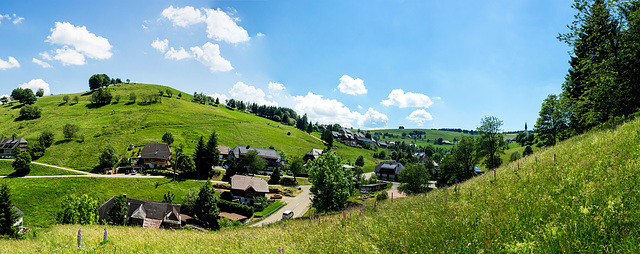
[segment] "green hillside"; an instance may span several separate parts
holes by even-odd
[[[286,253],[392,253],[396,252],[419,253],[431,252],[474,253],[552,253],[559,252],[578,253],[611,252],[640,253],[640,193],[636,186],[640,179],[640,120],[634,120],[613,130],[598,131],[575,137],[521,160],[519,164],[509,164],[487,174],[477,177],[459,185],[459,191],[450,188],[433,191],[427,194],[379,203],[376,208],[357,209],[346,212],[347,218],[341,214],[323,217],[318,220],[298,219],[261,228],[224,229],[220,232],[204,232],[153,230],[139,228],[109,227],[109,243],[100,245],[104,226],[55,226],[50,231],[31,236],[24,240],[0,242],[8,252],[78,252],[75,245],[77,229],[81,228],[87,240],[82,248],[87,252],[118,251],[122,252],[221,253],[273,253],[284,247]]]
[[[414,143],[414,144],[426,147],[426,146],[431,145],[435,147],[439,147],[449,149],[453,147],[452,145],[438,145],[434,144],[434,140],[440,138],[453,142],[454,139],[460,139],[460,136],[465,135],[469,135],[463,133],[451,131],[436,130],[426,129],[384,129],[380,130],[374,130],[368,131],[373,135],[375,132],[380,133],[385,133],[390,134],[395,136],[393,137],[384,137],[380,135],[380,140],[383,141],[393,140],[399,142]],[[406,138],[401,135],[404,133],[409,134],[415,131],[424,132],[419,139],[418,137]]]
[[[92,170],[98,163],[98,155],[106,144],[112,144],[119,152],[124,153],[129,144],[142,145],[149,142],[161,142],[162,135],[167,131],[171,132],[175,138],[174,145],[183,144],[187,153],[192,153],[195,146],[201,135],[207,138],[213,130],[217,131],[219,144],[233,148],[237,145],[248,145],[258,147],[273,147],[279,152],[283,152],[288,156],[302,156],[312,148],[323,148],[321,141],[293,127],[274,122],[249,113],[230,110],[223,106],[206,105],[193,102],[192,96],[184,93],[178,98],[179,91],[165,86],[138,84],[123,84],[109,87],[114,97],[120,95],[120,102],[95,108],[89,102],[91,95],[87,93],[68,94],[71,99],[78,95],[81,100],[77,104],[70,100],[67,104],[63,100],[64,95],[55,95],[42,97],[34,104],[42,108],[42,117],[34,120],[17,120],[21,103],[0,106],[0,135],[8,136],[15,135],[23,137],[30,141],[34,140],[44,130],[53,130],[56,137],[55,142],[38,161],[51,164],[84,170]],[[170,88],[174,92],[171,98],[164,96],[161,103],[143,103],[143,95],[155,95]],[[65,140],[62,133],[62,126],[68,123],[77,125],[81,128],[76,139]],[[137,103],[129,102],[129,96],[132,92],[137,94]]]

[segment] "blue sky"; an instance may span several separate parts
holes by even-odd
[[[387,128],[452,128],[475,129],[483,116],[495,116],[504,121],[504,130],[521,130],[527,121],[531,129],[538,115],[541,103],[548,94],[558,94],[568,69],[569,47],[556,39],[557,34],[566,32],[575,12],[569,0],[473,1],[63,1],[0,1],[0,97],[19,87],[43,88],[53,94],[74,93],[88,90],[88,79],[92,74],[105,73],[112,77],[135,82],[167,85],[188,93],[199,92],[221,98],[230,98],[291,108],[319,123],[335,123],[364,129]]]

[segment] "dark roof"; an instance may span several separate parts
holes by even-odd
[[[275,160],[278,161],[282,158],[281,157],[274,149],[260,148],[245,146],[237,146],[232,150],[235,158],[239,159],[241,155],[242,156],[243,156],[250,150],[254,150],[258,152],[258,156],[262,158]]]
[[[12,137],[10,138],[4,138],[1,140],[0,141],[0,149],[14,149],[20,144],[27,144],[27,142],[24,138],[20,137]]]
[[[374,172],[376,173],[393,174],[398,175],[401,169],[405,168],[404,167],[401,163],[397,162],[387,161],[383,162],[382,162],[375,167]]]
[[[159,159],[168,160],[171,156],[171,150],[169,146],[170,145],[159,143],[147,143],[144,147],[141,152],[141,158],[154,159]]]
[[[231,177],[231,190],[240,190],[245,191],[250,188],[252,188],[257,192],[269,193],[268,183],[263,178],[241,175],[235,175]]]
[[[180,209],[180,204],[173,204],[130,198],[126,198],[128,211],[127,218],[133,218],[145,220],[158,220],[162,222],[177,224],[181,224]],[[107,201],[98,209],[101,220],[106,220],[108,216],[107,213],[112,206],[114,197],[113,197]]]

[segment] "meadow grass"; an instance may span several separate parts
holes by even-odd
[[[45,166],[35,164],[31,164],[30,167],[31,169],[28,174],[24,175],[20,174],[17,174],[12,165],[13,161],[7,160],[0,160],[0,176],[40,176],[63,175],[80,175],[82,174],[71,171]]]
[[[224,229],[218,232],[205,232],[154,230],[130,227],[109,227],[109,243],[100,244],[106,226],[55,225],[49,230],[22,240],[4,240],[0,242],[6,252],[51,252],[66,253],[87,252],[198,253],[273,253],[284,247],[286,253],[492,253],[551,253],[562,252],[577,253],[611,252],[640,253],[640,193],[635,185],[640,179],[640,120],[634,120],[613,130],[597,131],[572,138],[520,160],[518,169],[515,162],[488,173],[460,184],[457,191],[452,188],[443,188],[412,197],[377,202],[375,210],[370,204],[365,209],[348,211],[334,215],[321,216],[319,220],[296,219],[268,225],[261,228],[246,228]],[[76,245],[76,234],[81,227],[86,243],[80,250]]]

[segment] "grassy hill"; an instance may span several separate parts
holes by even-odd
[[[302,156],[311,149],[325,147],[320,141],[297,129],[259,117],[249,113],[230,110],[223,106],[216,107],[192,102],[192,96],[184,93],[178,98],[180,91],[164,86],[140,84],[123,84],[110,87],[113,97],[120,96],[120,102],[100,107],[92,107],[89,102],[91,94],[87,93],[69,94],[70,99],[79,96],[80,100],[77,104],[71,101],[67,103],[63,102],[63,95],[42,96],[35,104],[42,108],[42,117],[34,120],[17,120],[21,104],[7,105],[0,106],[0,135],[9,136],[14,134],[32,141],[44,130],[53,130],[56,137],[55,142],[38,161],[88,171],[98,165],[98,155],[106,144],[110,144],[123,154],[129,144],[142,145],[149,142],[161,142],[162,135],[167,131],[171,132],[175,139],[174,145],[183,144],[187,153],[192,153],[201,135],[208,138],[213,129],[217,131],[219,144],[231,147],[238,145],[248,145],[258,147],[273,147],[278,151],[294,156]],[[155,94],[170,88],[173,92],[172,98],[164,96],[161,103],[143,103],[141,96]],[[61,127],[68,123],[77,125],[81,128],[76,139],[64,140]],[[129,94],[136,93],[138,99],[136,103],[129,102]]]
[[[261,228],[224,229],[220,232],[204,232],[149,230],[139,228],[109,227],[109,243],[100,244],[104,226],[55,226],[49,231],[17,241],[1,241],[0,245],[9,252],[78,252],[75,242],[77,230],[81,227],[85,241],[81,251],[159,252],[272,253],[283,247],[287,253],[335,253],[339,252],[374,253],[406,252],[410,253],[443,252],[493,253],[498,252],[530,253],[574,252],[613,252],[640,253],[640,192],[636,186],[640,179],[640,120],[634,120],[613,130],[598,131],[575,137],[523,159],[519,162],[506,165],[493,172],[477,177],[459,185],[459,191],[449,188],[433,191],[427,194],[379,203],[376,208],[347,211],[345,219],[342,214],[323,217],[318,220],[298,219]]]
[[[459,140],[461,135],[469,135],[463,133],[451,131],[436,130],[426,129],[383,129],[379,130],[373,130],[369,131],[372,135],[376,132],[380,133],[384,133],[391,134],[397,137],[390,137],[388,136],[383,138],[380,134],[380,140],[383,141],[393,140],[399,142],[405,141],[407,143],[414,143],[414,144],[426,147],[426,146],[431,145],[435,147],[439,147],[449,149],[453,147],[452,145],[438,145],[434,144],[434,140],[440,138],[453,142],[454,138]],[[401,135],[404,133],[409,134],[414,131],[420,131],[425,133],[420,139],[416,138],[405,138]]]

